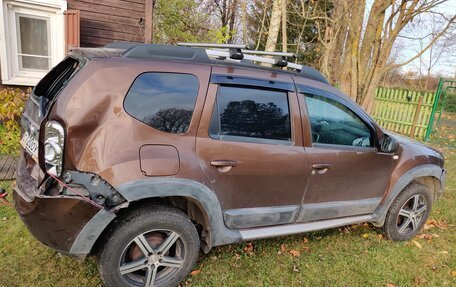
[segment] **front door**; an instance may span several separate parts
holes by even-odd
[[[219,78],[220,82],[212,82],[209,89],[197,138],[197,151],[201,166],[208,182],[217,195],[223,210],[226,225],[231,228],[244,228],[291,223],[296,220],[305,188],[308,171],[308,165],[302,143],[302,129],[297,98],[291,78],[282,79],[289,82],[280,83],[277,79],[256,79],[228,76],[212,76],[212,80]]]
[[[355,105],[340,97],[325,93],[317,93],[314,89],[314,93],[299,93],[299,100],[305,104],[302,109],[304,117],[308,118],[308,124],[303,130],[310,134],[309,138],[311,142],[306,148],[309,163],[312,169],[303,200],[303,206],[298,221],[303,222],[326,219],[368,214],[372,213],[379,204],[389,183],[392,164],[392,155],[379,152],[377,148],[375,128],[359,114],[359,108],[355,110]]]

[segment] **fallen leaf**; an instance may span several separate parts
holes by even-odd
[[[439,229],[444,230],[448,229],[448,224],[445,219],[438,220],[432,219],[429,220],[425,223],[430,226],[434,226],[438,228]]]
[[[420,249],[422,248],[422,245],[418,242],[414,240],[412,240],[412,243],[417,247]]]
[[[369,236],[369,234],[365,233],[366,234],[362,234],[363,239],[364,238],[368,238]]]
[[[306,238],[305,236],[303,240],[304,244],[308,243],[308,241],[307,236]]]
[[[437,234],[433,234],[435,233],[431,234],[433,237],[437,238],[441,237]]]
[[[451,275],[454,277],[456,277],[456,270],[452,271],[451,270]]]
[[[442,254],[447,255],[448,253],[448,251],[444,250],[439,252]]]
[[[283,253],[285,253],[287,251],[286,246],[286,244],[281,244],[280,248],[280,252]]]
[[[390,287],[398,287],[396,285],[391,283],[387,283],[387,285],[385,286]]]
[[[190,273],[191,276],[195,276],[199,274],[201,271],[200,269],[196,270],[195,270]]]
[[[310,247],[305,246],[303,247],[304,251],[309,252],[310,252]]]
[[[421,285],[427,282],[427,280],[421,277],[418,276],[414,278],[414,283],[417,285]]]
[[[244,248],[243,251],[248,254],[251,255],[249,254],[253,253],[254,248],[253,243],[249,242],[248,242]]]
[[[432,235],[423,233],[424,234],[420,234],[416,236],[417,238],[422,239],[430,240],[434,237]]]
[[[299,257],[300,256],[300,252],[296,250],[290,250],[289,253],[294,257]]]
[[[236,260],[239,260],[241,257],[239,254],[235,253],[235,256]]]

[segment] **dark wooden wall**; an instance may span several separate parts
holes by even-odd
[[[68,5],[68,9],[80,10],[80,43],[81,47],[95,47],[102,46],[115,41],[144,42],[145,0],[67,0]]]

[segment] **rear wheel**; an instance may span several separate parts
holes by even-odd
[[[386,235],[390,239],[399,241],[404,240],[409,240],[419,232],[428,218],[432,204],[432,199],[428,188],[420,184],[414,183],[407,186],[393,202],[387,214],[383,228]]]
[[[193,224],[186,215],[179,210],[168,207],[159,206],[148,209],[141,209],[130,214],[114,227],[98,255],[98,261],[99,269],[106,286],[129,287],[176,286],[191,270],[197,260],[199,249],[199,236]]]

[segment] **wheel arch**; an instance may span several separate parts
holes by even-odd
[[[425,185],[430,189],[433,200],[435,200],[442,189],[441,182],[441,178],[443,173],[443,169],[439,166],[431,164],[426,164],[415,167],[409,170],[400,177],[387,195],[383,201],[377,208],[374,212],[372,222],[377,227],[383,226],[387,213],[391,205],[394,200],[410,183],[415,182]]]
[[[129,202],[120,211],[126,211],[140,204],[148,202],[156,202],[170,205],[184,211],[190,218],[203,226],[204,245],[203,249],[206,253],[214,246],[233,243],[241,241],[241,236],[238,230],[228,229],[224,223],[221,207],[217,197],[213,191],[204,185],[193,180],[172,178],[150,178],[137,180],[120,185],[115,189]]]

